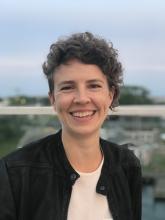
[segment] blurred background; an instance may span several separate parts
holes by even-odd
[[[165,57],[164,53],[165,49],[165,2],[161,0],[141,0],[137,1],[125,0],[118,0],[114,1],[108,0],[79,0],[81,1],[71,0],[67,1],[61,0],[50,0],[44,1],[40,0],[11,0],[0,0],[0,108],[6,106],[46,106],[50,104],[47,97],[48,89],[47,82],[43,75],[41,66],[45,59],[50,45],[60,37],[69,35],[76,32],[90,31],[97,35],[101,36],[112,42],[114,46],[119,52],[119,58],[123,65],[124,69],[124,85],[121,92],[120,105],[140,105],[161,106],[165,105]],[[165,215],[165,118],[161,116],[148,117],[142,116],[117,116],[113,115],[105,122],[101,132],[103,137],[116,142],[132,149],[141,161],[143,169],[143,220],[163,220]],[[56,116],[22,115],[6,115],[0,114],[0,157],[3,156],[28,142],[56,131],[60,126]]]

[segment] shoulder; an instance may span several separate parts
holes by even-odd
[[[141,168],[140,161],[136,156],[132,150],[128,149],[125,145],[121,145],[101,139],[102,145],[103,150],[105,155],[110,158],[110,160],[117,165],[121,165],[125,167],[134,167]]]
[[[29,163],[41,163],[48,162],[48,160],[52,154],[55,150],[56,146],[59,142],[60,136],[59,131],[58,133],[50,135],[35,141],[28,144],[20,148],[9,154],[3,158],[2,159],[4,162],[10,166],[19,165]]]

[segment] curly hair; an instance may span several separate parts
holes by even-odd
[[[118,55],[117,50],[113,48],[113,43],[109,42],[102,38],[94,36],[91,32],[86,32],[84,33],[76,33],[66,38],[62,38],[57,41],[50,46],[50,50],[47,56],[47,60],[43,63],[43,71],[47,78],[49,86],[50,93],[52,93],[54,89],[53,75],[58,67],[62,64],[66,63],[72,59],[77,59],[83,63],[88,64],[93,64],[97,65],[106,76],[108,82],[109,88],[114,90],[114,94],[113,101],[110,108],[112,109],[118,105],[118,101],[120,92],[120,87],[123,81],[123,71],[121,63],[118,60]]]

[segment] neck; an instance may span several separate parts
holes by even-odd
[[[71,135],[70,135],[64,131],[62,131],[62,140],[64,147],[66,155],[69,161],[74,169],[80,172],[91,172],[97,169],[99,166],[102,160],[102,155],[100,147],[99,135],[98,135],[87,137],[76,138]]]

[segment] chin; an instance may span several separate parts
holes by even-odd
[[[74,134],[75,136],[80,137],[81,136],[82,137],[95,135],[99,134],[99,130],[101,129],[95,129],[97,128],[93,129],[90,129],[89,126],[88,127],[84,127],[78,128],[78,127],[74,129],[70,129],[70,133]]]

